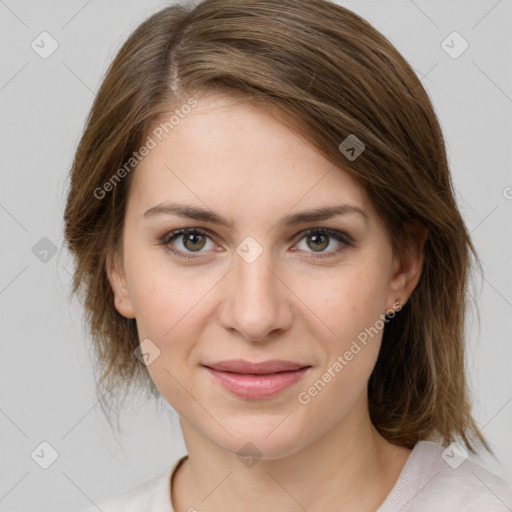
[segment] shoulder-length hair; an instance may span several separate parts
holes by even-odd
[[[387,39],[359,15],[326,0],[204,0],[194,7],[171,5],[154,14],[137,27],[118,52],[105,75],[91,109],[72,165],[65,215],[65,240],[76,261],[71,293],[82,291],[99,374],[97,389],[111,405],[122,390],[138,384],[155,396],[159,395],[144,365],[133,354],[139,343],[135,319],[126,319],[116,311],[106,269],[110,257],[120,246],[126,200],[139,149],[160,133],[151,130],[157,122],[183,112],[203,92],[223,92],[281,113],[280,120],[305,137],[326,158],[345,169],[362,186],[385,223],[396,255],[400,255],[407,237],[406,222],[414,217],[428,228],[421,279],[401,312],[385,326],[380,353],[367,387],[371,421],[389,442],[411,448],[421,439],[440,440],[445,446],[459,437],[473,454],[475,440],[491,451],[471,414],[464,355],[464,335],[471,254],[482,267],[455,201],[443,135],[430,99],[411,67]],[[349,160],[338,147],[350,134],[364,143],[365,149],[356,159]],[[166,122],[160,127],[170,131],[172,122]]]

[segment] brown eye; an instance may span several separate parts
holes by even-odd
[[[300,252],[309,253],[311,258],[326,258],[338,256],[339,253],[345,249],[354,245],[351,237],[342,232],[326,228],[313,228],[301,233],[302,237],[299,242],[305,240],[305,248],[299,248]],[[183,228],[169,233],[159,241],[165,246],[165,249],[177,257],[189,259],[200,257],[202,253],[207,253],[208,251],[204,249],[209,240],[212,244],[211,250],[215,247],[212,237],[209,233],[197,228]],[[334,243],[335,247],[325,250]],[[296,251],[295,246],[291,251]]]
[[[313,234],[306,237],[308,245],[316,251],[323,251],[329,244],[329,237],[323,234]]]
[[[161,241],[167,250],[178,257],[190,259],[196,257],[200,257],[203,252],[208,252],[202,250],[205,246],[208,240],[214,245],[209,234],[196,228],[186,228],[168,233]],[[192,253],[198,253],[197,256]]]
[[[203,248],[206,242],[205,238],[202,234],[191,233],[183,235],[183,246],[188,250],[193,251],[191,252],[199,251]]]
[[[342,232],[326,228],[313,228],[302,233],[302,237],[299,243],[303,240],[305,240],[305,248],[298,248],[302,251],[310,254],[313,253],[319,253],[309,256],[313,258],[326,258],[338,256],[339,253],[345,249],[353,246],[352,238]],[[332,245],[331,250],[325,250]]]

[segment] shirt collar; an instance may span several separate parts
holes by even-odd
[[[177,470],[188,457],[188,455],[184,455],[179,459],[168,469],[160,477],[153,497],[150,503],[149,510],[148,512],[174,512],[171,501],[171,485]]]

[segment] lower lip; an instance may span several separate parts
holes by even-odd
[[[227,390],[237,396],[248,399],[261,399],[271,397],[276,395],[288,388],[300,380],[310,367],[302,368],[298,370],[263,375],[245,374],[241,374],[219,371],[206,367],[212,376]]]

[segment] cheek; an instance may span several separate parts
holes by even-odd
[[[364,263],[345,267],[329,275],[325,274],[318,279],[309,278],[296,282],[297,288],[297,295],[304,298],[305,312],[312,311],[308,315],[312,321],[316,320],[322,331],[326,334],[325,339],[330,340],[329,345],[342,348],[363,330],[374,325],[379,318],[381,313],[385,311],[386,287],[384,275],[375,264]]]
[[[214,312],[214,306],[212,302],[212,294],[208,293],[218,280],[218,276],[213,274],[192,275],[189,268],[184,272],[172,267],[164,258],[149,252],[145,255],[140,253],[132,256],[129,262],[131,274],[130,293],[136,316],[137,326],[140,340],[149,339],[157,346],[163,356],[169,371],[185,369],[184,363],[189,360],[189,353],[194,347],[195,340],[200,339],[200,331]]]
[[[155,252],[159,251],[159,248],[154,248],[150,251],[139,250],[129,250],[133,247],[137,247],[136,243],[127,244],[125,255],[125,266],[131,302],[135,313],[140,342],[148,337],[160,347],[160,341],[165,332],[169,330],[177,320],[174,318],[179,314],[180,306],[179,295],[176,291],[176,287],[172,285],[172,277],[156,256]]]
[[[352,272],[346,272],[342,279],[338,277],[337,285],[319,290],[310,295],[309,306],[317,312],[322,321],[329,329],[324,327],[315,337],[316,342],[323,352],[325,357],[317,371],[302,389],[304,401],[298,401],[306,406],[310,417],[324,418],[327,409],[333,422],[343,417],[366,392],[367,383],[376,362],[380,348],[384,323],[382,319],[385,284],[379,272],[370,275],[367,270],[363,273],[354,268]]]

